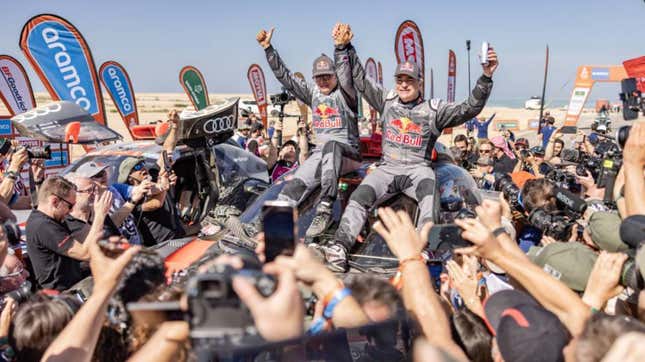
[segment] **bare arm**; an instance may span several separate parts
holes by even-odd
[[[645,215],[645,181],[643,173],[643,169],[645,164],[645,122],[639,121],[633,125],[623,151],[625,186],[624,185],[625,214],[620,216],[624,218],[633,215]]]
[[[189,327],[187,322],[181,321],[164,322],[146,344],[127,360],[130,362],[147,361],[170,362],[179,360],[178,355],[183,348],[189,337]]]
[[[384,238],[388,246],[393,253],[399,259],[402,285],[402,294],[405,307],[419,323],[424,335],[430,343],[444,350],[459,360],[468,360],[459,346],[453,341],[449,322],[438,296],[434,291],[428,270],[421,258],[421,252],[427,243],[427,237],[431,224],[426,224],[418,234],[405,210],[396,212],[389,208],[382,208],[378,210],[380,221],[374,225],[374,229]]]

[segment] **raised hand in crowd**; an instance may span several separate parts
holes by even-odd
[[[278,341],[296,338],[302,335],[304,330],[304,304],[297,286],[295,275],[291,269],[276,263],[269,263],[263,269],[264,273],[275,275],[278,281],[277,289],[270,297],[263,297],[257,290],[255,286],[243,277],[235,277],[233,281],[233,287],[240,299],[249,309],[253,317],[256,327],[263,338],[269,341]]]
[[[92,294],[70,322],[47,349],[41,361],[87,361],[91,360],[101,329],[96,327],[101,325],[105,322],[108,301],[112,295],[126,266],[135,254],[141,249],[137,246],[130,247],[117,257],[113,259],[105,255],[96,241],[85,241],[89,243],[90,259],[90,267],[94,281]],[[120,240],[127,243],[127,239]]]
[[[271,47],[271,40],[273,33],[275,29],[271,28],[268,32],[265,30],[260,30],[256,36],[256,39],[261,46],[265,49],[267,49],[270,45]]]
[[[390,208],[379,208],[378,213],[381,221],[377,222],[373,227],[384,239],[392,252],[399,260],[399,268],[401,284],[401,290],[405,307],[417,321],[425,337],[430,344],[450,354],[452,358],[459,360],[468,360],[459,346],[453,341],[449,323],[438,296],[433,288],[430,276],[421,252],[427,243],[427,236],[432,224],[428,222],[418,233],[405,210],[396,212]]]
[[[332,31],[332,37],[334,41],[335,46],[344,46],[350,43],[353,37],[353,32],[352,34],[351,27],[347,24],[336,23]]]
[[[153,360],[157,362],[171,362],[179,360],[179,354],[185,344],[188,343],[190,331],[188,322],[182,321],[167,321],[162,323],[151,338],[144,346],[128,359],[128,362],[149,361]]]
[[[467,308],[480,317],[485,319],[484,312],[479,293],[479,285],[476,271],[473,271],[469,265],[465,263],[461,266],[453,260],[450,260],[445,264],[453,286],[457,291],[463,300]]]
[[[488,49],[487,57],[488,63],[486,64],[482,64],[483,72],[485,76],[491,77],[498,67],[499,65],[499,61],[497,55],[497,54],[492,46],[489,46],[489,51]]]
[[[602,309],[607,301],[622,292],[623,288],[619,283],[623,266],[628,257],[625,253],[610,253],[603,250],[598,257],[590,274],[584,294],[582,298],[587,305],[598,310]]]
[[[17,147],[17,150],[11,154],[10,159],[9,166],[7,170],[13,172],[20,173],[25,163],[29,160],[28,155],[27,148],[23,147]]]
[[[626,213],[621,216],[625,218],[632,215],[645,215],[645,181],[643,175],[643,169],[645,165],[645,121],[638,121],[633,124],[623,150],[623,166],[625,178],[624,196]]]

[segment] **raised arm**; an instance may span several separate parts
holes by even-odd
[[[445,128],[458,126],[466,122],[476,116],[482,111],[491,92],[493,84],[492,76],[498,65],[497,54],[491,46],[488,53],[488,65],[482,65],[483,69],[483,75],[479,78],[468,99],[461,103],[447,103],[440,100],[437,105],[435,100],[430,101],[431,107],[437,110],[436,126],[440,130]],[[485,122],[491,122],[494,116]]]
[[[347,50],[347,45],[351,41],[353,34],[349,25],[343,24],[336,24],[332,32],[332,36],[335,44],[335,60],[336,74],[338,78],[338,83],[341,91],[346,102],[354,112],[358,112],[358,95],[353,83],[352,72],[352,68],[349,60],[349,56]]]
[[[311,106],[312,96],[312,91],[309,86],[305,81],[294,76],[289,70],[286,65],[282,60],[278,53],[271,44],[271,40],[274,29],[272,28],[269,32],[262,30],[257,34],[256,38],[259,44],[265,49],[265,53],[268,63],[279,82],[297,98],[309,106]]]
[[[374,80],[367,76],[360,60],[357,55],[354,47],[348,42],[344,50],[349,57],[349,61],[352,71],[352,77],[355,88],[366,100],[370,105],[380,113],[382,113],[385,104],[386,96],[386,92],[383,87]],[[336,49],[337,54],[342,50]]]

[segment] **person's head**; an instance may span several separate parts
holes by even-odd
[[[401,299],[395,288],[385,280],[366,274],[362,274],[354,277],[347,283],[347,287],[352,291],[352,295],[361,306],[368,317],[372,322],[381,322],[396,317],[401,305]]]
[[[82,176],[76,173],[69,173],[64,177],[71,182],[76,186],[76,203],[73,209],[83,212],[87,212],[91,211],[94,202],[96,197],[97,185],[91,178]]]
[[[463,308],[452,315],[452,321],[455,333],[458,338],[454,338],[462,348],[471,361],[479,361],[483,362],[492,360],[491,350],[492,336],[482,319],[473,313],[468,308]]]
[[[540,146],[535,146],[530,149],[532,155],[536,163],[540,163],[544,162],[545,152],[544,148]]]
[[[12,149],[13,149],[12,145],[11,140],[10,140],[6,138],[0,138],[0,162],[4,161],[11,153]]]
[[[289,140],[283,144],[280,150],[280,158],[286,161],[291,162],[295,162],[297,159],[297,145],[295,141],[291,140]]]
[[[98,185],[104,187],[108,186],[109,178],[108,170],[110,166],[97,162],[91,161],[83,164],[74,171],[77,175],[89,178],[93,181]]]
[[[563,140],[558,138],[554,141],[553,156],[555,157],[559,157],[561,153],[564,148],[564,142]]]
[[[251,124],[250,120],[250,116],[249,119],[247,119],[241,122],[240,126],[238,128],[239,133],[243,135],[244,137],[248,137],[250,133]]]
[[[454,144],[462,153],[464,152],[468,152],[469,145],[468,142],[468,138],[464,135],[462,134],[458,134],[454,139]]]
[[[575,339],[565,348],[564,353],[568,360],[582,362],[601,361],[617,339],[621,336],[630,332],[636,332],[645,333],[645,324],[633,318],[626,316],[612,316],[602,313],[595,313],[588,319],[581,335]]]
[[[264,128],[262,123],[256,122],[251,126],[250,133],[251,137],[256,138],[260,137],[262,136],[262,132]]]
[[[420,70],[417,64],[413,62],[407,61],[397,65],[395,73],[395,89],[401,101],[405,103],[415,101],[420,95],[422,85],[421,74]]]
[[[138,185],[145,180],[148,175],[148,171],[145,165],[145,161],[141,158],[133,157],[126,157],[121,163],[119,167],[119,174],[117,182],[122,183],[126,183],[134,186]]]
[[[490,141],[494,148],[493,151],[493,157],[497,158],[497,159],[501,158],[505,155],[510,158],[514,160],[514,155],[510,149],[507,140],[502,136],[494,136]]]
[[[16,361],[39,361],[48,347],[71,320],[80,307],[80,303],[73,297],[66,295],[62,295],[52,298],[40,294],[36,294],[19,306],[11,323],[9,334],[9,342],[16,354]]]
[[[68,215],[73,208],[76,202],[76,186],[61,176],[51,176],[46,179],[39,190],[38,195],[38,209],[46,214],[55,220],[62,221],[65,216]]]
[[[326,55],[322,54],[320,57],[316,58],[313,64],[313,68],[312,72],[314,80],[321,93],[325,95],[329,95],[336,88],[337,84],[337,79],[335,71],[335,67],[333,61]]]
[[[545,207],[550,210],[554,210],[556,205],[555,193],[553,184],[549,181],[543,178],[533,179],[526,181],[521,191],[521,195],[523,207],[526,212],[529,213],[533,210],[538,208]]]
[[[529,144],[528,139],[524,138],[518,138],[515,142],[515,150],[519,152],[519,151],[528,149],[529,148]]]
[[[488,141],[485,141],[480,144],[478,152],[480,157],[493,157],[494,147],[492,143]]]

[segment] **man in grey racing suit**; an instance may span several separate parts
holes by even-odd
[[[313,77],[316,84],[310,84],[292,75],[276,51],[271,44],[271,39],[274,29],[269,31],[261,30],[256,39],[265,50],[267,60],[273,72],[282,85],[297,98],[312,108],[312,125],[316,145],[311,154],[303,164],[298,167],[292,180],[286,185],[278,197],[279,200],[288,200],[299,203],[304,195],[320,185],[321,195],[314,219],[306,233],[307,237],[317,236],[327,229],[332,220],[332,205],[337,196],[338,188],[338,177],[360,166],[359,138],[357,117],[358,109],[358,97],[354,88],[347,54],[340,50],[336,51],[336,60],[343,58],[344,62],[334,62],[324,54],[315,60],[313,66]],[[334,29],[334,34],[339,34],[338,24]]]
[[[481,112],[492,89],[492,75],[497,67],[497,57],[492,47],[488,54],[488,65],[483,65],[483,74],[478,80],[468,99],[462,103],[448,103],[438,99],[424,100],[420,90],[423,85],[419,68],[415,63],[407,61],[397,65],[395,73],[396,86],[394,91],[387,92],[374,80],[367,77],[352,45],[348,42],[345,46],[337,47],[337,52],[346,52],[350,58],[354,83],[358,91],[381,115],[381,122],[383,133],[381,161],[374,171],[368,174],[352,195],[342,217],[334,241],[320,248],[331,269],[338,271],[347,271],[347,254],[351,249],[367,218],[368,209],[372,207],[379,198],[386,194],[401,192],[417,201],[419,210],[419,227],[432,220],[434,200],[435,180],[434,170],[430,167],[432,151],[436,141],[444,128],[457,126],[464,123]]]

